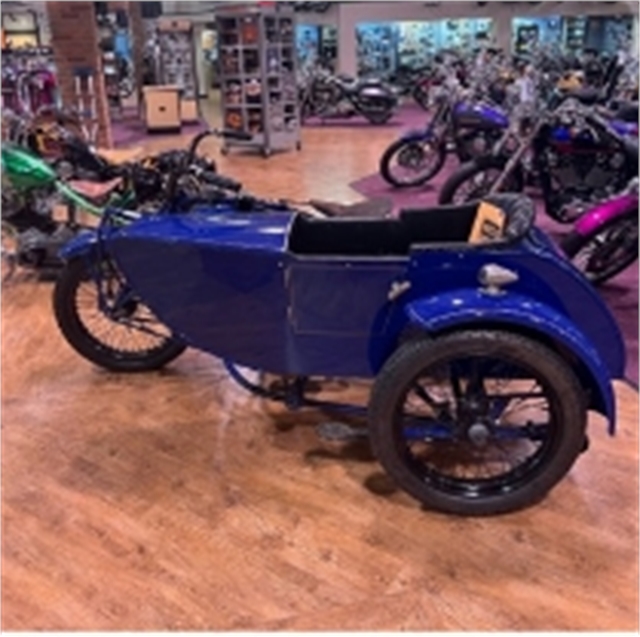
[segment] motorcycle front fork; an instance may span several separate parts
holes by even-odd
[[[489,194],[495,194],[500,192],[505,183],[512,173],[516,166],[520,164],[531,164],[531,161],[525,163],[525,156],[533,141],[534,136],[533,134],[520,142],[517,150],[511,156],[496,181],[492,186]],[[500,156],[503,152],[506,142],[498,145],[494,151],[494,156]]]

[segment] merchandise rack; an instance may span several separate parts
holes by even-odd
[[[250,141],[226,140],[221,151],[226,153],[230,147],[259,148],[264,156],[268,157],[274,150],[301,149],[297,81],[297,72],[294,12],[290,9],[276,6],[253,8],[223,12],[216,15],[217,27],[223,124],[225,128],[248,131],[254,136]]]

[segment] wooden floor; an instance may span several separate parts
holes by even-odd
[[[288,414],[248,396],[233,386],[216,360],[191,350],[163,373],[132,377],[111,375],[92,367],[70,350],[56,329],[51,310],[51,285],[25,279],[2,290],[2,626],[3,630],[638,630],[638,396],[626,384],[616,387],[620,413],[617,438],[608,438],[601,418],[590,421],[591,448],[545,502],[525,512],[491,519],[459,519],[426,512],[389,484],[364,445],[333,447],[317,440],[313,430],[322,417],[312,412]],[[347,183],[374,170],[381,151],[398,129],[305,129],[302,153],[286,153],[270,159],[234,155],[218,159],[223,171],[244,181],[251,190],[269,195],[357,200]],[[153,147],[175,147],[176,141],[153,141]],[[359,389],[335,385],[335,395]]]

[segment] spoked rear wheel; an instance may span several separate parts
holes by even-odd
[[[82,356],[100,367],[117,372],[141,372],[159,369],[178,357],[186,348],[131,291],[113,263],[107,260],[94,266],[100,269],[99,284],[94,280],[87,261],[79,258],[68,263],[57,280],[54,292],[54,309],[57,322],[67,342]]]
[[[562,241],[562,248],[575,266],[595,285],[600,285],[611,279],[631,265],[638,259],[638,212],[636,208],[630,215],[616,219],[604,225],[591,235],[585,236],[573,232]]]
[[[369,419],[372,445],[377,458],[398,485],[429,508],[458,515],[488,515],[514,511],[539,501],[569,470],[585,445],[586,407],[581,387],[572,371],[561,358],[541,344],[519,335],[497,331],[471,331],[457,333],[435,339],[414,341],[402,346],[386,364],[375,382],[371,398]]]

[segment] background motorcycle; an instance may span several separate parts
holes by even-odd
[[[424,130],[411,130],[390,145],[380,159],[380,175],[391,185],[397,188],[420,186],[425,184],[440,172],[450,151],[454,152],[461,163],[486,153],[500,138],[508,125],[507,115],[501,108],[486,102],[473,101],[473,91],[464,91],[456,81],[432,90],[436,111]]]
[[[87,210],[84,201],[89,200],[96,206],[104,205],[110,196],[117,196],[120,204],[135,208],[157,207],[161,201],[162,191],[169,175],[181,165],[188,151],[169,151],[136,161],[133,154],[123,155],[120,163],[111,162],[74,135],[64,136],[60,149],[61,155],[49,164],[26,148],[9,144],[2,145],[2,230],[3,264],[8,266],[5,278],[11,276],[16,266],[32,269],[45,276],[54,275],[62,264],[58,256],[59,249],[82,229],[77,217],[77,207]],[[215,163],[205,157],[195,157],[191,163],[192,168],[198,171],[198,179],[204,183],[216,170]],[[65,211],[64,218],[54,218],[54,209],[57,203],[63,204]],[[83,195],[85,199],[78,199],[77,194]],[[88,212],[100,212],[90,208]]]
[[[439,197],[440,204],[467,201],[481,197],[490,192],[518,192],[534,179],[541,190],[547,214],[560,223],[571,222],[584,212],[585,205],[606,198],[613,192],[619,191],[638,173],[637,126],[620,123],[612,125],[587,107],[574,99],[565,102],[552,112],[542,112],[533,104],[523,110],[512,121],[511,127],[490,154],[477,158],[460,167],[444,184]],[[636,142],[631,142],[623,134],[632,135],[635,130]]]
[[[575,225],[573,231],[562,240],[561,249],[594,285],[602,284],[619,274],[638,260],[638,178],[635,178],[623,192],[607,201],[601,203],[584,214]]]
[[[355,115],[362,115],[373,124],[382,124],[387,122],[392,116],[398,104],[398,97],[396,93],[391,87],[376,79],[358,80],[335,76],[321,69],[313,69],[304,82],[300,92],[300,106],[301,118],[303,122],[310,117],[331,118],[351,117]]]

